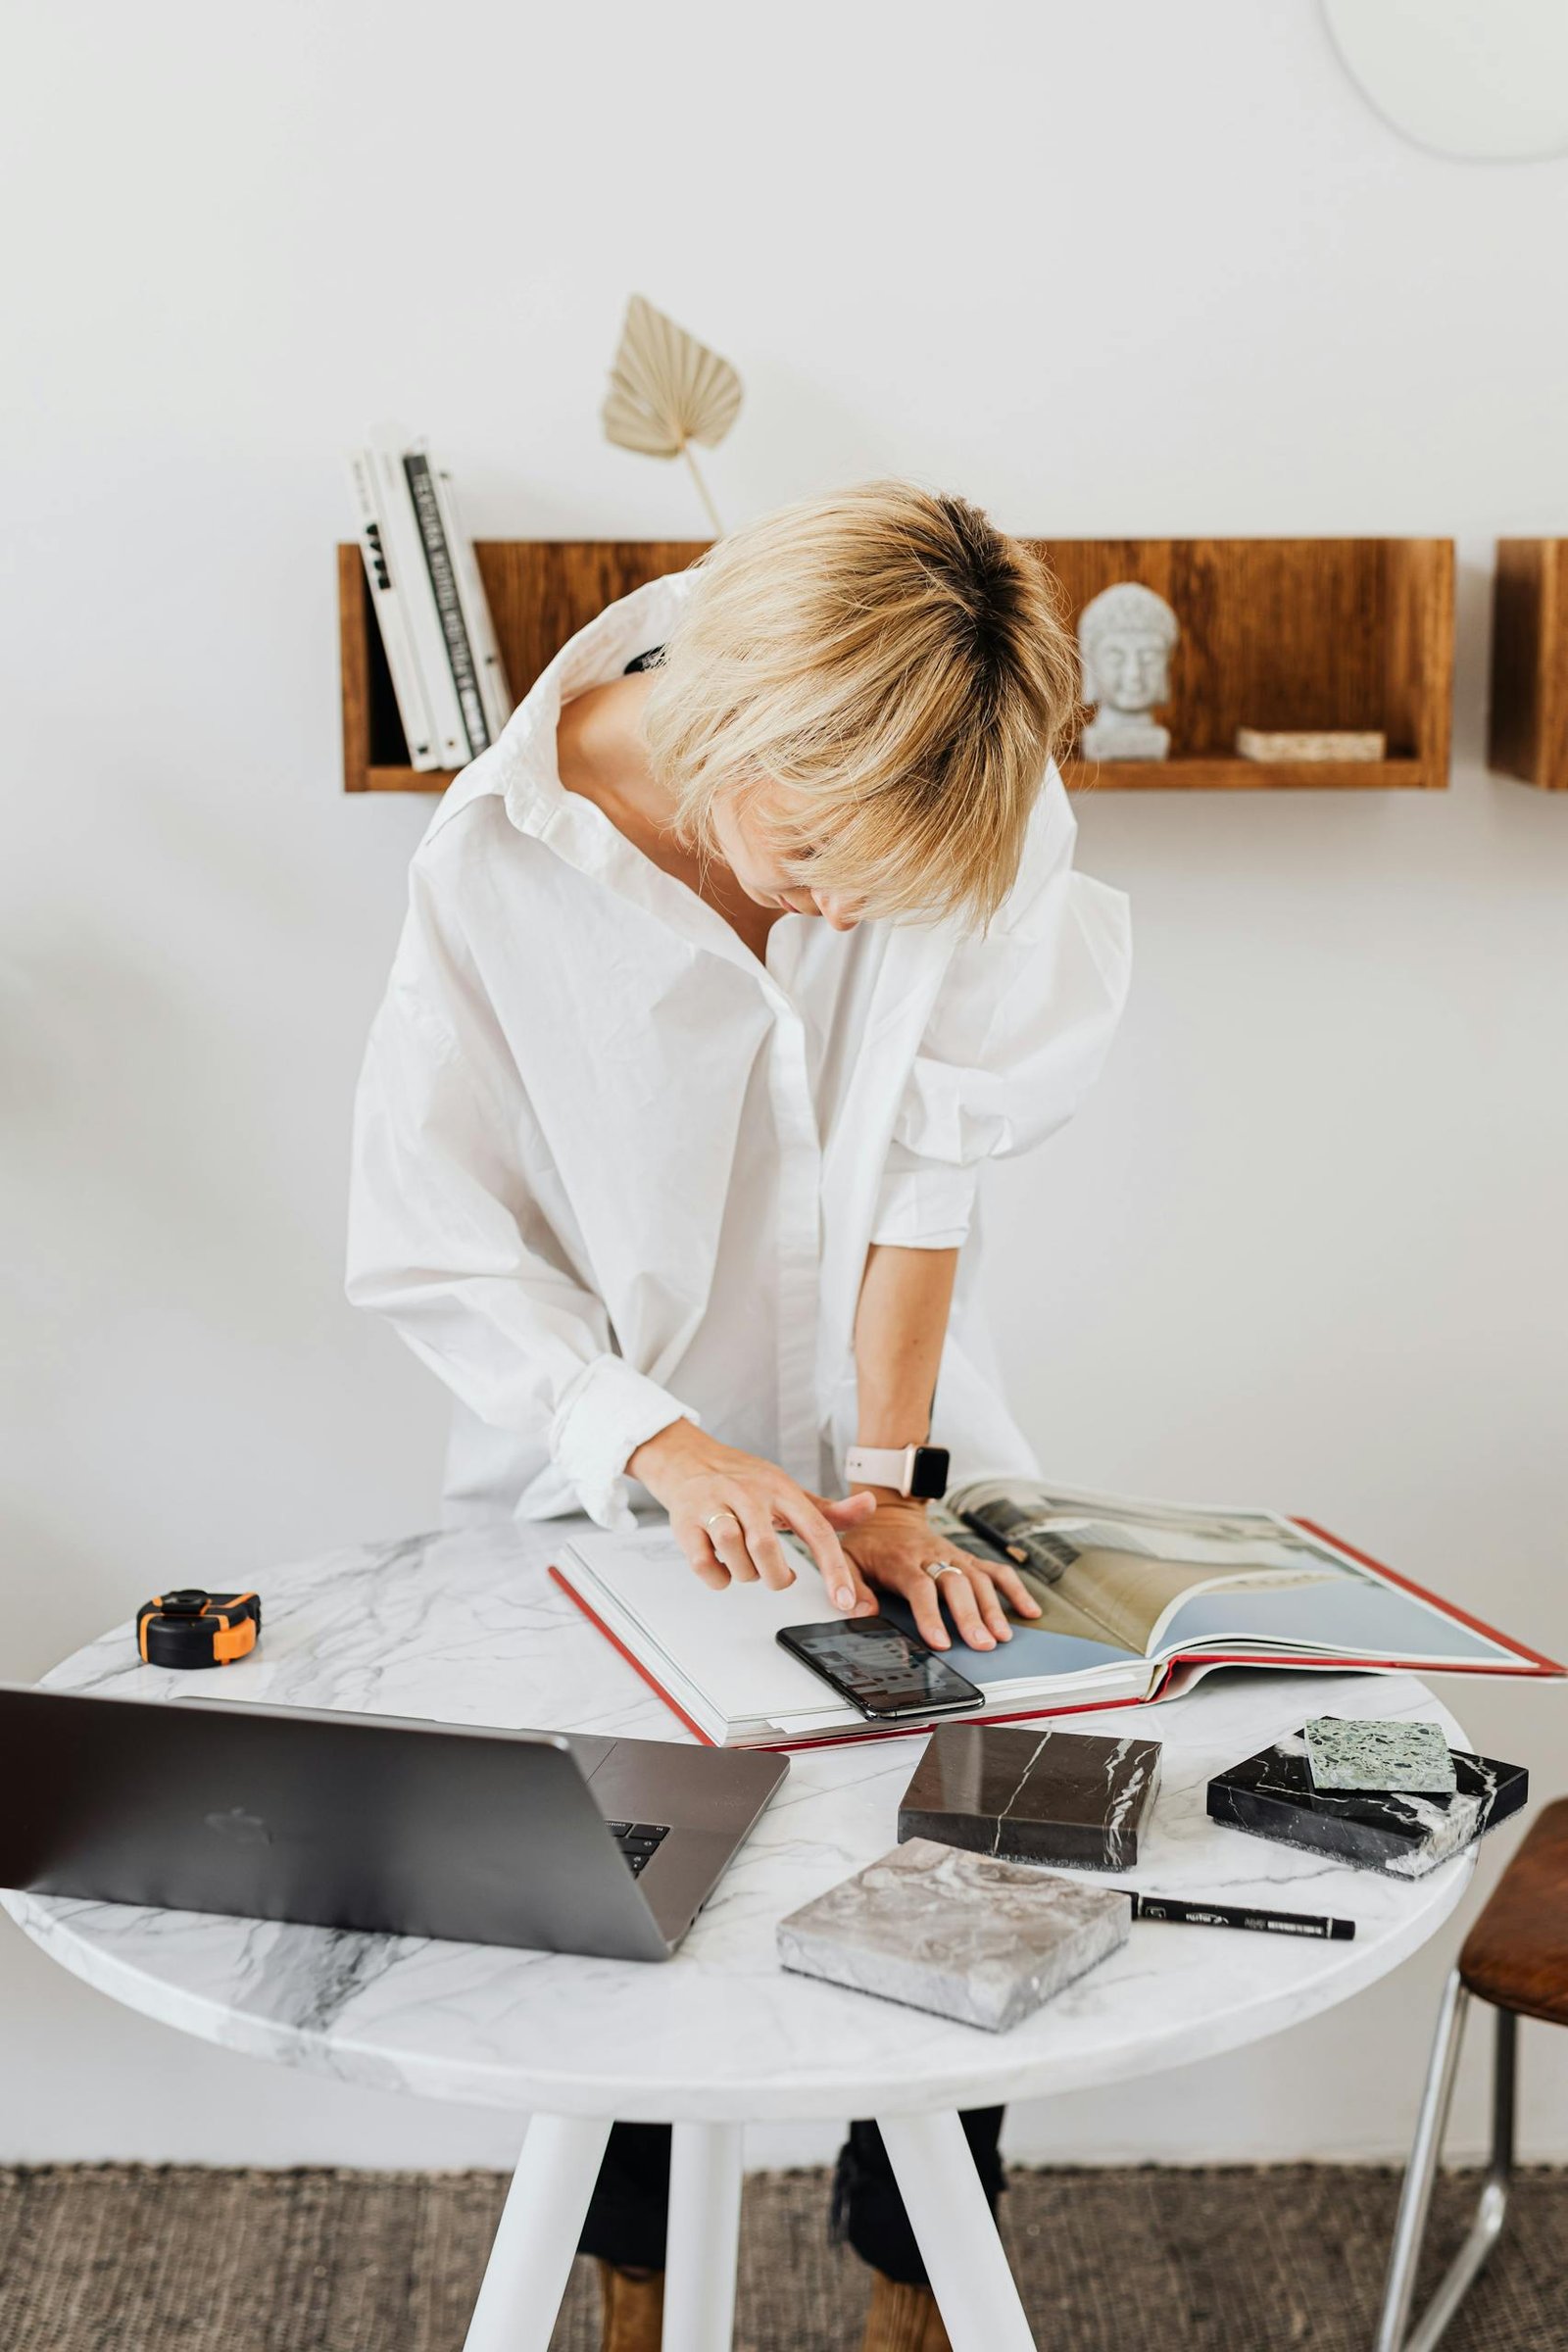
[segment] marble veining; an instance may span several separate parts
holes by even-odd
[[[1338,1861],[1406,1879],[1425,1878],[1524,1806],[1529,1792],[1525,1769],[1458,1750],[1451,1755],[1457,1784],[1451,1795],[1405,1790],[1324,1788],[1315,1785],[1305,1731],[1279,1739],[1264,1750],[1216,1776],[1208,1790],[1208,1811],[1213,1819],[1257,1836],[1327,1855]]]
[[[1133,1869],[1138,1863],[1140,1836],[1155,1802],[1161,1767],[1158,1741],[1133,1737],[1114,1738],[1049,1727],[1038,1730],[994,1725],[949,1724],[936,1729],[900,1806],[900,1838],[924,1838],[999,1857],[1106,1870]]]
[[[778,1951],[786,1968],[994,2032],[1009,2030],[1128,1940],[1132,1906],[1126,1893],[1051,1876],[1027,1865],[1009,1863],[918,1838],[906,1841],[778,1924]]]
[[[1408,1791],[1413,1793],[1453,1794],[1457,1786],[1454,1760],[1438,1726],[1382,1721],[1360,1722],[1319,1715],[1306,1722],[1304,1737],[1314,1789]]]
[[[1162,1743],[1161,1792],[1125,1884],[1164,1893],[1353,1916],[1356,1941],[1325,1944],[1140,1923],[1124,1946],[998,2041],[959,2024],[843,1993],[779,1966],[775,1924],[889,1849],[921,1742],[918,1736],[805,1751],[677,1956],[662,1967],[388,1937],[12,1893],[3,1902],[37,1943],[79,1977],[149,2016],[244,2052],[354,2082],[505,2108],[643,2119],[830,2118],[999,2101],[1126,2078],[1235,2047],[1317,2013],[1381,1976],[1423,1943],[1453,1910],[1471,1868],[1463,1853],[1413,1885],[1279,1843],[1232,1836],[1206,1818],[1212,1777],[1299,1726],[1307,1711],[1437,1722],[1461,1746],[1463,1733],[1427,1690],[1408,1677],[1257,1675],[1212,1677],[1181,1699],[1115,1715],[1116,1737]],[[221,1674],[188,1677],[139,1664],[129,1626],[120,1626],[56,1669],[48,1683],[179,1703],[194,1693],[462,1722],[681,1739],[680,1725],[545,1574],[571,1521],[551,1526],[476,1528],[347,1548],[242,1578],[213,1561],[212,1582],[255,1582],[267,1608],[260,1650]],[[1076,1719],[1098,1735],[1106,1716]]]

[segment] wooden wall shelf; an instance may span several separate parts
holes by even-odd
[[[1453,622],[1453,550],[1449,540],[1036,541],[1059,579],[1072,615],[1103,586],[1138,579],[1169,600],[1183,625],[1165,717],[1177,752],[1165,762],[1066,762],[1068,786],[1099,789],[1211,790],[1443,788],[1447,783]],[[514,693],[523,696],[563,643],[612,599],[696,560],[705,542],[480,541],[476,551]],[[356,545],[338,548],[345,790],[440,793],[451,774],[412,770]],[[1383,762],[1263,764],[1234,756],[1235,730],[1244,725],[1272,730],[1383,729],[1390,755]]]
[[[1497,542],[1494,591],[1492,671],[1489,728],[1489,767],[1549,791],[1568,791],[1568,539],[1505,539]]]

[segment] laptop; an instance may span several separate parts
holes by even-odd
[[[481,1728],[194,1697],[163,1701],[0,1686],[0,1886],[26,1891],[372,1932],[652,1961],[672,1954],[788,1771],[785,1757],[645,1740]]]

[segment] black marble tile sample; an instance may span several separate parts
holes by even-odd
[[[1104,1870],[1128,1870],[1137,1864],[1140,1832],[1151,1814],[1159,1780],[1160,1743],[1147,1739],[1116,1739],[1056,1730],[951,1723],[935,1730],[900,1805],[899,1838],[922,1838],[997,1857]]]
[[[1207,1811],[1215,1821],[1348,1863],[1409,1879],[1422,1877],[1525,1806],[1529,1795],[1526,1768],[1452,1750],[1457,1785],[1453,1794],[1319,1789],[1314,1787],[1304,1733],[1292,1736],[1216,1776],[1208,1785]]]

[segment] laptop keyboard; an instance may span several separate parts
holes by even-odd
[[[640,1874],[669,1832],[669,1826],[612,1820],[607,1825],[634,1876]]]

